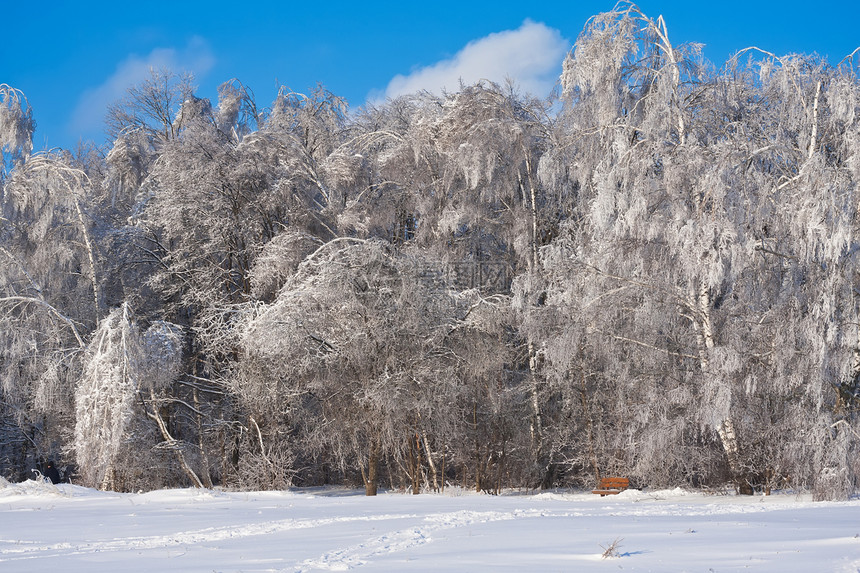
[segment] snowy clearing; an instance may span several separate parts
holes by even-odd
[[[353,490],[323,489],[246,493],[183,489],[134,494],[102,492],[70,485],[53,486],[32,481],[11,485],[0,480],[0,571],[9,572],[44,570],[79,571],[208,571],[281,572],[362,569],[368,571],[619,571],[860,571],[860,501],[813,503],[807,495],[740,496],[667,491],[629,491],[603,498],[587,493],[480,495],[457,491],[440,495],[381,494],[373,499]],[[617,540],[614,557],[604,559],[601,554]]]

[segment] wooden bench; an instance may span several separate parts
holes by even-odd
[[[597,489],[591,491],[594,494],[598,494],[602,496],[617,494],[625,490],[629,487],[629,478],[611,477],[604,478],[601,478]]]

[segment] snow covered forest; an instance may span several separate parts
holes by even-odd
[[[50,459],[68,467],[78,484],[122,491],[182,486],[269,489],[329,483],[430,492],[451,484],[495,493],[504,488],[592,487],[598,476],[624,475],[639,487],[712,487],[732,483],[741,493],[787,487],[811,491],[817,499],[844,499],[860,486],[860,138],[859,51],[834,65],[816,56],[775,54],[749,47],[718,68],[702,59],[698,45],[672,45],[665,24],[627,3],[590,19],[564,63],[557,91],[545,100],[521,94],[514,86],[482,82],[442,96],[421,93],[354,110],[322,87],[303,95],[284,88],[268,106],[235,79],[221,85],[216,103],[195,96],[192,77],[158,69],[105,112],[112,147],[32,152],[33,114],[24,93],[0,83],[0,475],[17,482]]]

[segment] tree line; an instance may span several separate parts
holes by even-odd
[[[23,92],[0,84],[0,217],[0,473],[19,480],[48,458],[66,460],[77,482],[106,489],[131,490],[181,486],[261,489],[336,483],[429,492],[452,484],[495,493],[504,488],[590,487],[600,475],[628,475],[635,485],[809,489],[820,499],[844,498],[856,490],[860,473],[860,318],[857,239],[860,168],[860,89],[856,52],[834,66],[816,56],[780,56],[755,48],[740,51],[719,69],[703,59],[697,45],[673,46],[662,18],[651,19],[630,3],[590,18],[565,62],[556,92],[544,100],[486,81],[438,96],[422,92],[354,110],[322,86],[305,95],[282,88],[269,107],[259,107],[250,90],[234,79],[221,85],[216,104],[194,95],[193,78],[159,69],[106,111],[111,147],[32,152],[33,114]]]

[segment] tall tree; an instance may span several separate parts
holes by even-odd
[[[71,384],[79,372],[82,349],[89,331],[98,323],[100,308],[100,275],[98,269],[98,247],[92,232],[91,201],[95,191],[83,171],[69,165],[65,157],[37,153],[16,165],[4,187],[0,236],[0,310],[5,327],[0,334],[2,348],[3,396],[5,406],[24,442],[19,450],[23,458],[10,465],[24,467],[30,456],[58,456],[68,437],[68,427],[73,416]]]
[[[301,428],[307,444],[318,452],[329,452],[340,467],[359,469],[368,495],[376,494],[383,460],[390,456],[397,458],[411,436],[421,436],[429,429],[424,423],[443,412],[433,412],[447,388],[434,369],[439,367],[436,349],[447,329],[446,320],[457,303],[443,291],[429,287],[417,273],[421,268],[391,252],[390,246],[377,240],[335,239],[308,256],[271,305],[263,306],[248,324],[243,337],[243,370],[234,389],[258,422],[265,421],[273,440],[279,419]]]
[[[107,111],[106,122],[107,133],[111,140],[117,140],[122,134],[137,131],[143,132],[153,145],[173,139],[178,135],[183,126],[183,119],[180,113],[181,106],[185,101],[193,98],[193,77],[189,74],[178,74],[168,69],[151,68],[149,75],[145,80],[128,88],[125,97],[109,106]]]
[[[579,325],[563,338],[604,355],[595,365],[615,386],[614,395],[646,396],[644,404],[654,404],[664,392],[673,408],[638,414],[632,404],[620,410],[637,421],[633,424],[614,423],[621,441],[635,434],[641,449],[623,463],[652,474],[656,461],[645,453],[665,450],[667,442],[708,445],[699,430],[710,427],[722,446],[729,473],[744,491],[751,475],[767,473],[762,466],[788,464],[813,481],[815,472],[801,466],[824,442],[807,449],[795,438],[826,420],[827,387],[835,382],[830,357],[846,353],[844,321],[831,314],[823,323],[831,334],[810,336],[806,318],[821,315],[810,302],[844,310],[845,282],[837,293],[824,285],[851,252],[853,211],[848,173],[835,163],[829,168],[821,147],[823,107],[821,66],[768,58],[746,76],[734,68],[718,79],[704,82],[690,55],[671,47],[663,20],[650,20],[632,4],[592,20],[565,65],[564,83],[568,107],[562,124],[573,159],[568,165],[558,164],[552,173],[565,169],[583,199],[578,216],[571,219],[546,261],[553,303],[576,307]],[[799,420],[799,411],[809,412],[806,429],[796,426],[769,461],[753,454],[760,429],[748,424],[750,411],[784,400],[800,410],[771,409],[768,415],[785,423]],[[558,350],[547,352],[562,379],[574,364]],[[808,181],[818,186],[804,194],[785,190]],[[809,351],[825,341],[828,349],[824,354]],[[814,279],[825,268],[828,280]],[[815,206],[805,201],[816,193]],[[596,335],[601,346],[587,342]],[[582,363],[586,375],[595,369]]]

